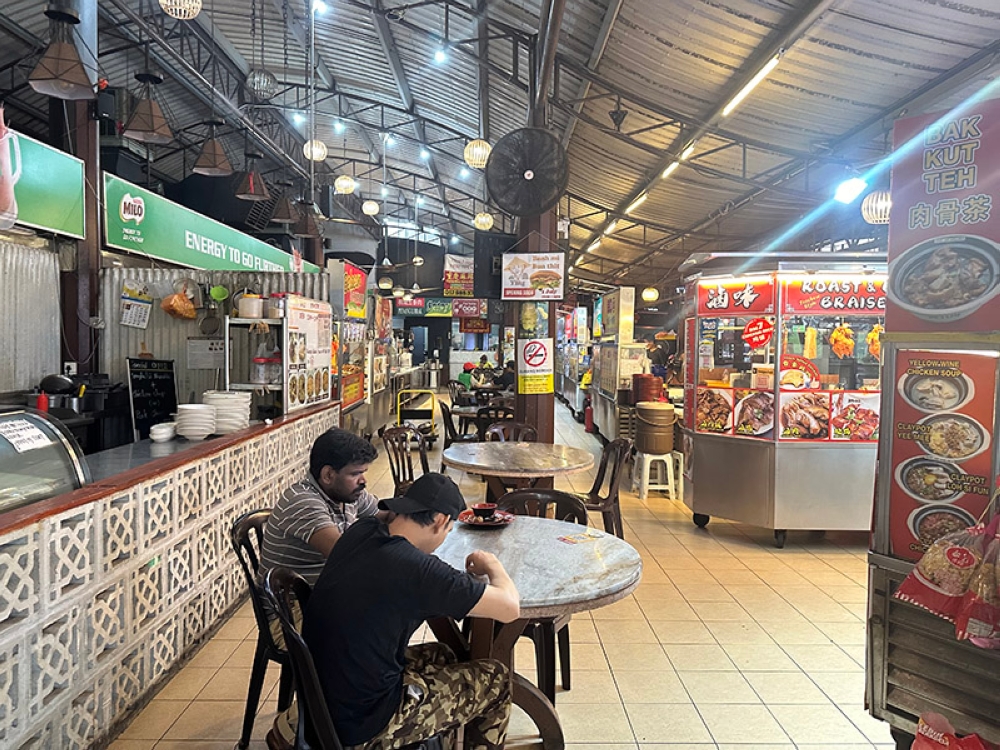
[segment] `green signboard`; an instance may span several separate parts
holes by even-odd
[[[107,246],[196,269],[271,272],[285,272],[289,271],[320,272],[316,265],[300,260],[278,248],[247,235],[110,174],[104,173],[105,206],[105,233]]]
[[[7,130],[0,140],[0,229],[9,229],[16,224],[82,239],[85,235],[84,192],[84,164],[80,159],[12,130]]]
[[[452,299],[448,298],[426,298],[424,315],[428,317],[452,317]]]

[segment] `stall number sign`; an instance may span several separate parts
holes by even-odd
[[[545,394],[554,392],[553,379],[553,339],[549,338],[540,339],[518,340],[518,391],[522,394]]]
[[[742,335],[743,339],[752,349],[756,349],[764,347],[771,342],[774,332],[774,323],[764,318],[755,318],[748,323],[744,328]]]

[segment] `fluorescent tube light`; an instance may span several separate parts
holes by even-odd
[[[780,53],[771,58],[761,69],[733,98],[722,111],[722,116],[726,117],[745,99],[778,64],[780,60]]]

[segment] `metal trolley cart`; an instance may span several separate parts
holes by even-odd
[[[419,430],[429,445],[433,446],[438,437],[436,416],[437,408],[437,399],[436,394],[433,390],[419,389],[403,389],[398,392],[396,405],[397,425],[411,424]]]

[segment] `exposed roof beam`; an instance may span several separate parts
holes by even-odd
[[[721,92],[719,98],[699,120],[701,124],[691,129],[683,127],[664,152],[662,157],[616,207],[615,213],[622,215],[629,206],[658,183],[664,170],[679,157],[685,147],[710,131],[720,118],[728,102],[754,78],[768,60],[795,43],[838,0],[809,0],[793,13],[786,24],[774,30],[741,65],[737,74],[733,76]],[[584,248],[600,235],[600,228],[585,241]]]
[[[548,91],[554,68],[555,58],[566,0],[546,0],[544,5],[549,11],[541,18],[536,50],[538,69],[535,79],[536,83],[533,100],[529,103],[528,122],[529,126],[544,126],[545,115],[544,108],[548,98]]]
[[[596,41],[586,65],[590,71],[596,71],[607,47],[613,29],[625,0],[609,0]],[[581,113],[589,95],[592,84],[590,80],[584,79],[580,84],[573,109],[576,114]],[[561,138],[561,142],[564,148],[568,147],[577,123],[577,117],[570,117]]]
[[[490,84],[489,69],[484,66],[477,66],[478,97],[479,101],[479,115],[480,137],[490,142],[491,129],[490,124]],[[489,31],[488,0],[479,0],[476,17],[478,44],[477,52],[479,59],[489,60]]]
[[[43,49],[47,45],[46,41],[40,38],[17,23],[4,13],[0,13],[0,28],[26,45],[34,49]]]

